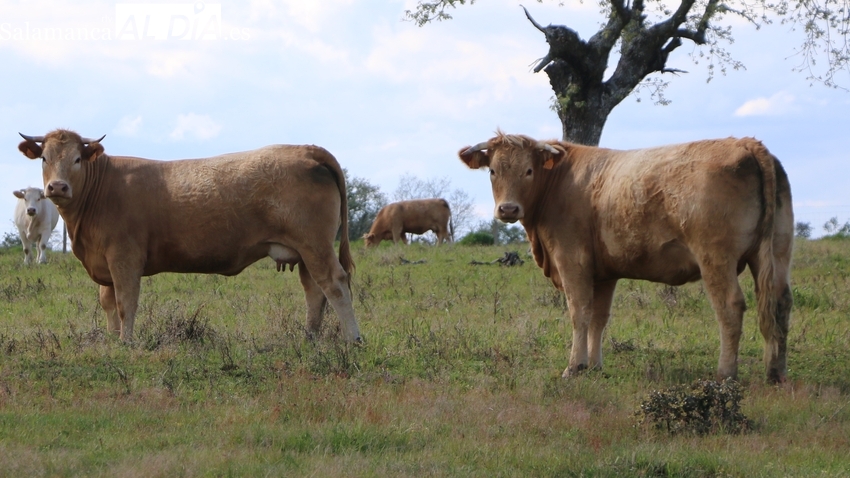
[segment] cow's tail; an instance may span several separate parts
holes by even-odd
[[[777,204],[777,182],[776,159],[761,142],[749,138],[747,148],[756,160],[762,173],[763,214],[758,232],[759,241],[758,248],[758,277],[756,277],[759,326],[763,335],[774,348],[783,342],[783,338],[777,335],[784,333],[782,328],[777,327],[777,298],[775,290],[775,274],[773,245]],[[773,350],[774,355],[778,352]]]
[[[324,153],[321,158],[313,157],[318,161],[329,169],[335,177],[340,195],[340,231],[339,262],[348,275],[349,285],[350,287],[350,279],[354,272],[355,266],[350,250],[349,234],[347,193],[345,177],[341,167],[335,157],[323,148],[316,148]]]

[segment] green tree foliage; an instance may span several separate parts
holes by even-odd
[[[522,227],[518,225],[510,225],[494,219],[487,221],[482,221],[477,224],[470,233],[466,234],[460,241],[461,244],[472,245],[508,244],[525,242],[527,239],[526,233]]]
[[[546,71],[555,94],[553,106],[561,121],[564,140],[590,145],[597,145],[607,118],[613,108],[631,94],[646,92],[658,104],[668,104],[663,92],[668,83],[661,76],[687,72],[668,66],[668,56],[686,42],[693,44],[692,61],[707,65],[709,81],[718,72],[725,74],[728,68],[737,69],[744,67],[723,48],[723,44],[733,42],[732,26],[734,18],[742,19],[758,27],[777,22],[802,31],[803,41],[795,53],[801,60],[796,69],[807,73],[810,80],[832,87],[841,87],[836,75],[850,72],[850,0],[800,1],[734,0],[725,3],[718,0],[681,0],[678,5],[656,0],[599,0],[601,29],[588,40],[582,39],[576,31],[566,26],[556,25],[541,26],[526,9],[529,22],[543,34],[550,48],[533,69],[534,73]],[[421,26],[433,21],[451,19],[447,10],[476,0],[420,0],[414,9],[406,11],[406,17]]]
[[[348,199],[349,221],[349,239],[354,240],[358,239],[368,232],[375,217],[382,207],[384,207],[387,203],[386,195],[382,192],[378,186],[372,184],[367,180],[363,178],[349,176],[347,170],[343,169],[346,179]]]
[[[813,228],[809,222],[797,222],[795,225],[795,237],[805,239],[809,239],[811,236]]]
[[[844,225],[840,224],[837,217],[832,217],[824,224],[823,228],[826,233],[826,238],[834,238],[839,239],[850,238],[850,221],[845,222]]]
[[[22,243],[20,237],[17,233],[10,232],[6,232],[3,237],[2,241],[0,241],[0,248],[22,247]]]
[[[494,236],[488,231],[479,231],[481,230],[467,233],[459,242],[459,244],[464,245],[494,245]]]

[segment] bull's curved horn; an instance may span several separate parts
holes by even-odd
[[[476,144],[476,145],[469,148],[462,152],[463,155],[465,155],[484,150],[489,148],[488,147],[489,141],[485,142],[483,142]]]
[[[543,150],[552,154],[560,154],[560,151],[559,151],[555,148],[549,144],[541,141],[536,142],[536,148],[539,149]]]
[[[99,142],[104,139],[106,135],[105,134],[96,140],[94,140],[87,138],[81,138],[83,144],[89,144],[95,142]]]
[[[19,135],[26,140],[38,143],[42,143],[44,140],[44,136],[31,136],[25,135],[19,132]]]

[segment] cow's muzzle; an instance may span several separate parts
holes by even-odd
[[[71,199],[72,195],[70,186],[66,182],[59,180],[55,181],[51,181],[46,187],[45,196],[52,199],[61,198],[67,199]]]
[[[28,208],[26,211],[27,215],[32,217],[36,215],[36,209],[34,208]]]
[[[506,202],[498,205],[496,209],[496,217],[503,222],[513,223],[523,218],[523,210],[521,206],[514,203]]]

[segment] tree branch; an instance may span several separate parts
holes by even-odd
[[[572,70],[584,82],[590,82],[601,83],[608,60],[608,53],[616,42],[622,28],[622,22],[617,15],[612,15],[609,21],[609,34],[605,35],[598,34],[594,36],[593,43],[584,42],[575,31],[562,25],[550,25],[545,27],[537,23],[525,7],[522,7],[529,22],[546,36],[546,41],[549,45],[549,52],[537,64],[533,69],[536,74],[554,62],[563,62],[563,66]]]
[[[675,36],[680,38],[684,38],[689,40],[696,44],[701,45],[705,44],[706,40],[704,32],[705,31],[701,32],[689,30],[683,30],[681,29],[676,31]]]
[[[631,11],[628,9],[626,7],[623,0],[610,0],[613,10],[621,20],[623,24],[627,23],[630,19],[631,15]]]
[[[520,5],[523,9],[528,20],[539,30],[545,34],[546,34],[546,29],[545,29],[539,24],[535,21],[526,8],[522,5]]]
[[[580,76],[585,77],[595,72],[597,63],[597,56],[579,36],[576,32],[564,26],[557,26],[551,25],[544,27],[534,20],[527,9],[523,6],[526,16],[535,28],[544,33],[546,40],[549,45],[549,51],[532,70],[536,73],[543,69],[551,63],[558,60],[565,62],[569,67],[577,72]]]
[[[547,54],[546,56],[540,59],[537,65],[533,69],[533,73],[537,73],[544,68],[553,61],[554,61],[554,58],[550,55],[552,54]]]

